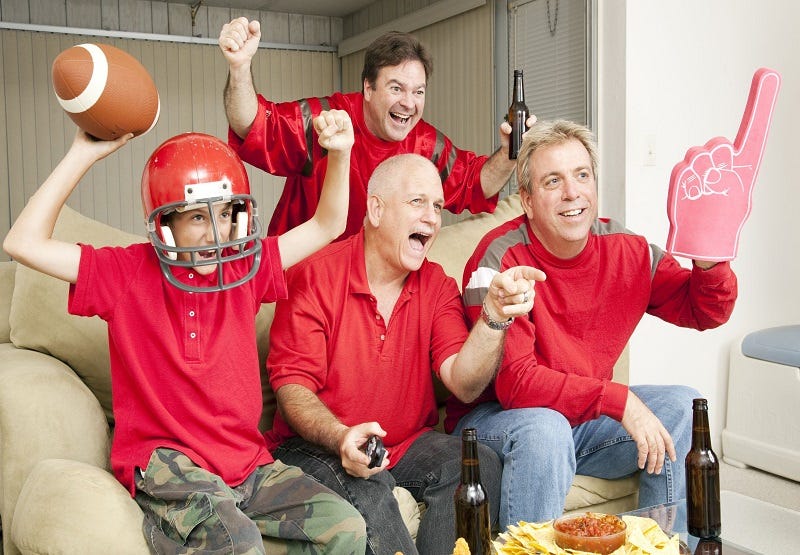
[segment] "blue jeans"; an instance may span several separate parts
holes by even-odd
[[[461,438],[431,431],[419,437],[400,460],[390,470],[377,473],[368,479],[353,477],[343,469],[339,457],[298,437],[289,439],[273,451],[273,456],[286,464],[296,465],[347,500],[362,514],[367,525],[367,554],[392,555],[399,551],[406,555],[443,555],[452,553],[455,540],[454,492],[460,481]],[[481,480],[490,498],[490,508],[493,527],[497,522],[502,468],[498,458],[491,449],[479,445]],[[396,485],[406,488],[418,502],[424,502],[427,507],[422,517],[415,544],[404,523],[392,490]]]
[[[498,403],[484,403],[462,418],[453,434],[460,435],[462,428],[473,427],[477,429],[479,441],[492,448],[503,462],[500,514],[501,528],[519,521],[538,522],[552,519],[562,515],[567,494],[576,474],[612,479],[629,476],[639,471],[637,464],[637,447],[619,421],[603,416],[572,428],[566,418],[559,412],[547,408],[502,409]],[[683,386],[649,386],[643,385],[630,388],[660,420],[672,437],[677,457],[674,463],[667,458],[660,474],[640,473],[639,506],[643,507],[674,501],[685,497],[685,476],[684,459],[691,445],[692,399],[701,396],[696,390]]]

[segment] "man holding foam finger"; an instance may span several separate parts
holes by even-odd
[[[672,256],[615,222],[597,217],[596,146],[589,128],[564,120],[538,123],[526,134],[518,159],[520,195],[525,214],[487,233],[464,268],[464,302],[473,321],[480,316],[481,298],[492,276],[514,265],[531,265],[546,271],[548,280],[536,285],[536,302],[530,315],[520,319],[508,332],[503,361],[494,382],[474,403],[449,402],[446,431],[459,435],[462,428],[477,428],[479,441],[493,448],[503,461],[500,525],[545,521],[560,516],[575,474],[614,479],[640,472],[639,504],[645,506],[674,501],[685,496],[684,458],[690,444],[692,399],[701,395],[687,386],[641,385],[630,386],[613,382],[613,367],[645,312],[680,326],[701,330],[717,327],[729,319],[737,294],[737,282],[729,264],[697,259],[691,269],[682,268]]]

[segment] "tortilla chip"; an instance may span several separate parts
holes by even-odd
[[[517,526],[509,525],[507,530],[499,535],[493,543],[498,555],[595,555],[590,553],[563,549],[555,544],[552,522],[530,523],[520,521]],[[653,519],[643,517],[623,516],[628,531],[626,544],[615,551],[611,555],[680,555],[679,535],[668,536]]]
[[[469,547],[466,541],[463,537],[459,537],[456,541],[454,546],[453,555],[471,555]]]

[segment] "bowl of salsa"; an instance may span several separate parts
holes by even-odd
[[[563,549],[569,549],[608,555],[626,543],[626,525],[624,521],[615,515],[591,512],[586,513],[574,514],[563,516],[554,521],[553,526],[555,543]]]

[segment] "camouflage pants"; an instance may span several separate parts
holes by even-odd
[[[143,531],[151,552],[157,554],[288,554],[364,554],[366,544],[365,522],[357,511],[338,496],[303,473],[299,468],[285,465],[279,461],[256,468],[241,485],[231,488],[220,477],[196,465],[186,456],[175,450],[160,448],[154,451],[143,475],[137,475],[137,490],[135,499],[145,513]]]

